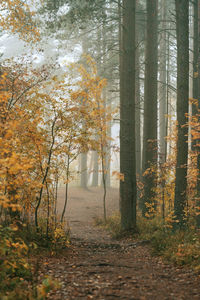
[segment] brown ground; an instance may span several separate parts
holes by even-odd
[[[58,279],[62,282],[62,288],[50,295],[49,299],[102,299],[144,299],[175,299],[186,299],[190,300],[195,299],[200,299],[200,277],[196,275],[189,269],[177,268],[163,263],[160,258],[151,257],[149,246],[144,243],[130,240],[118,241],[112,240],[108,233],[95,227],[93,219],[97,216],[102,216],[102,191],[99,189],[91,189],[87,191],[80,189],[71,188],[67,211],[67,216],[71,228],[72,244],[66,251],[65,255],[58,258],[47,257],[42,260],[41,273],[49,274]],[[111,189],[108,195],[108,210],[109,214],[118,209],[118,190]],[[59,209],[62,207],[63,190],[61,188],[59,196],[60,202]]]
[[[66,218],[69,223],[72,238],[76,238],[87,239],[96,241],[97,237],[96,229],[94,231],[94,221],[96,217],[103,217],[103,189],[99,188],[91,188],[87,190],[79,188],[69,188],[69,198],[66,211]],[[115,212],[119,210],[119,193],[118,189],[109,189],[107,193],[107,211],[108,215],[112,215]],[[64,188],[59,190],[58,199],[58,210],[61,214],[63,208]],[[107,235],[104,233],[101,237],[103,240],[107,238]]]

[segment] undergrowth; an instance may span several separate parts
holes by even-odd
[[[185,265],[193,267],[195,271],[200,272],[200,231],[191,225],[187,229],[183,230],[178,230],[174,231],[170,228],[167,228],[163,223],[162,219],[157,217],[150,219],[143,218],[140,216],[137,223],[138,229],[138,233],[133,235],[133,237],[142,240],[149,240],[151,244],[152,248],[152,254],[162,256],[165,261],[173,263],[176,265],[183,266]],[[120,220],[120,215],[116,213],[110,217],[108,217],[106,222],[99,218],[95,220],[96,225],[104,228],[110,232],[114,238],[120,238],[124,237],[124,232],[121,231]]]
[[[35,226],[30,225],[24,228],[24,229],[20,234],[20,235],[24,241],[28,244],[34,245],[32,246],[30,250],[32,254],[36,254],[41,252],[42,251],[48,253],[52,255],[56,255],[62,251],[64,249],[68,248],[70,245],[70,231],[68,227],[67,227],[65,223],[58,223],[53,227],[49,229],[48,236],[45,231],[45,229],[44,231],[41,225],[40,230],[36,231]]]
[[[113,237],[117,239],[123,237],[123,233],[121,231],[120,219],[120,215],[117,213],[114,214],[108,217],[107,218],[106,223],[103,218],[97,217],[94,219],[95,225],[105,229],[110,232]]]
[[[57,255],[64,248],[69,247],[69,231],[64,229],[63,224],[58,224],[55,229],[50,231],[48,237],[42,232],[38,232],[31,226],[20,226],[14,225],[4,226],[0,225],[0,300],[25,300],[23,299],[31,300],[44,300],[50,291],[59,288],[59,282],[50,277],[46,276],[38,282],[38,274],[39,268],[38,257],[46,254]]]

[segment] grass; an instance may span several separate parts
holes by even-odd
[[[113,237],[117,239],[123,237],[123,233],[121,232],[120,217],[119,213],[112,214],[114,215],[108,217],[106,223],[103,218],[97,217],[96,217],[94,221],[96,226],[98,226],[105,229],[110,232]]]
[[[166,228],[163,224],[162,219],[156,217],[152,219],[146,219],[139,216],[137,221],[138,229],[137,227],[138,232],[131,237],[135,239],[145,240],[149,240],[152,248],[152,255],[162,256],[166,262],[170,262],[176,265],[183,266],[191,266],[196,272],[200,273],[200,231],[193,226],[189,226],[186,230],[178,230],[174,231],[170,228]],[[120,215],[116,213],[112,216],[107,218],[106,224],[102,219],[96,219],[95,221],[96,225],[104,228],[110,232],[114,238],[120,238],[124,237],[124,233],[121,231],[120,220]]]

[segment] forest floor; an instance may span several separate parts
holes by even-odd
[[[94,188],[86,190],[71,188],[67,210],[67,217],[71,230],[71,246],[56,257],[47,256],[40,258],[40,278],[44,275],[50,275],[61,282],[61,288],[50,294],[48,299],[70,299],[123,299],[177,299],[200,299],[200,276],[194,273],[189,268],[176,267],[164,263],[161,258],[152,256],[150,246],[144,241],[125,239],[119,241],[113,240],[109,234],[104,230],[94,226],[94,218],[98,216],[102,216],[102,190]],[[108,214],[110,214],[118,209],[119,198],[117,189],[110,189],[108,195],[107,200]],[[60,189],[59,196],[59,209],[62,209],[64,194],[64,189]]]

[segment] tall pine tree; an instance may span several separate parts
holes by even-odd
[[[120,79],[120,85],[121,89],[120,96],[121,96],[120,103],[120,171],[124,176],[124,180],[120,181],[121,214],[121,221],[122,229],[127,230],[135,229],[136,225],[136,168],[135,147],[136,149],[135,140],[135,4],[135,0],[124,0],[122,3],[122,30],[121,57],[120,61],[121,63],[120,70],[121,74]]]
[[[185,210],[187,201],[186,197],[187,183],[187,175],[188,153],[188,128],[185,126],[187,122],[188,109],[189,89],[189,0],[175,0],[176,8],[176,22],[177,44],[177,121],[178,125],[177,150],[177,154],[175,184],[175,200],[174,204],[175,216],[178,223],[176,223],[178,227],[183,227],[185,223]]]

